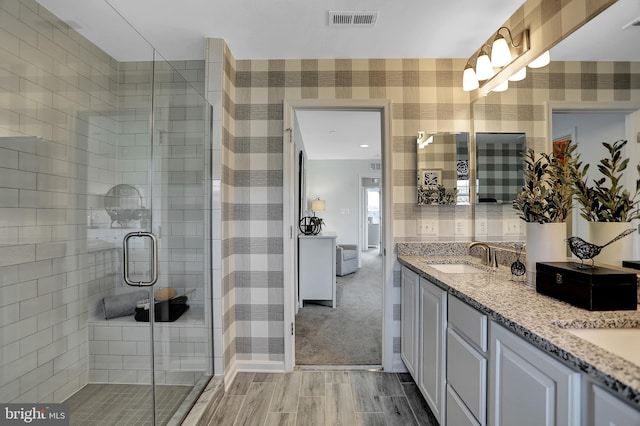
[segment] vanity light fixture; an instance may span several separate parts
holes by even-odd
[[[433,142],[433,137],[435,136],[431,133],[428,137],[425,131],[418,131],[418,136],[417,141],[418,147],[419,149],[423,149],[425,147],[429,144]]]
[[[549,64],[550,62],[550,55],[548,50],[532,61],[527,65],[531,68],[541,68]]]

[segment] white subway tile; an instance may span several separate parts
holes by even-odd
[[[8,382],[3,379],[1,383],[4,384],[0,388],[0,401],[6,402],[10,401],[17,396],[20,395],[20,380],[19,378],[9,382]]]
[[[52,330],[49,328],[23,338],[20,341],[20,353],[21,357],[31,353],[36,353],[37,350],[45,346],[46,346],[52,342]]]
[[[99,340],[122,341],[122,327],[98,326],[93,326],[93,337],[95,340]]]
[[[39,260],[57,258],[63,257],[67,254],[67,250],[71,247],[70,252],[73,252],[72,246],[74,245],[74,242],[50,242],[48,243],[43,243],[36,245],[36,259]]]
[[[23,226],[31,226],[36,225],[36,210],[27,208],[0,208],[0,227]],[[0,179],[2,179],[1,175]]]
[[[15,303],[16,304],[10,304],[0,308],[0,324],[7,325],[19,321],[19,315],[20,311],[19,308],[19,304]]]
[[[92,355],[109,355],[109,342],[105,341],[89,340],[89,353]]]
[[[42,191],[37,191],[25,189],[20,189],[19,193],[20,197],[20,207],[27,208],[49,208],[53,206],[51,206],[54,193]]]
[[[137,351],[136,344],[132,342],[109,341],[109,355],[136,355]]]
[[[108,371],[109,379],[109,383],[123,383],[132,384],[137,383],[137,375],[135,371],[131,370],[114,369]]]
[[[21,357],[15,361],[9,363],[5,363],[0,366],[0,378],[2,378],[1,382],[6,383],[10,382],[18,378],[37,367],[37,354],[34,352]]]
[[[137,355],[126,355],[122,357],[123,359],[123,369],[132,370],[150,370],[151,364],[151,360],[149,356]]]
[[[0,188],[0,207],[19,207],[19,189],[4,188]]]
[[[66,306],[62,306],[57,308],[45,311],[37,315],[38,330],[42,330],[46,328],[50,328],[55,325],[60,323],[67,319],[66,314]]]
[[[33,280],[31,281],[0,287],[0,305],[4,306],[22,301],[23,300],[29,299],[37,296],[37,281]]]
[[[53,362],[48,362],[30,371],[24,375],[20,379],[20,388],[22,394],[32,389],[49,378],[53,377]]]
[[[89,382],[94,383],[108,383],[109,379],[108,372],[108,370],[90,369],[89,372]]]
[[[20,303],[20,309],[21,319],[23,319],[37,315],[48,310],[52,309],[52,294],[47,294],[22,301]]]
[[[63,371],[56,374],[38,386],[38,397],[41,402],[45,398],[52,398],[53,393],[60,388],[66,384],[67,380],[67,375],[65,371]]]
[[[44,277],[37,280],[37,289],[38,295],[42,295],[52,293],[66,288],[66,273],[60,274]]]
[[[18,242],[21,244],[34,244],[47,242],[51,241],[51,226],[29,226],[25,227],[16,228],[18,231]]]
[[[78,362],[80,358],[80,352],[78,347],[68,350],[59,356],[54,359],[53,364],[54,372],[57,373],[67,369]]]
[[[65,224],[66,218],[66,213],[65,209],[37,209],[37,225],[61,225]]]
[[[35,259],[35,245],[20,245],[0,247],[0,266],[18,265],[33,262]]]
[[[104,369],[109,370],[122,369],[123,365],[122,356],[116,355],[94,355],[94,365],[96,369]]]
[[[52,274],[52,264],[51,260],[44,260],[42,261],[34,262],[23,264],[19,266],[19,273],[20,281],[26,281],[41,278]]]
[[[56,358],[64,353],[67,349],[66,342],[64,338],[56,340],[49,344],[39,349],[37,353],[37,357],[38,365],[42,365],[50,362]]]
[[[54,308],[68,304],[77,301],[79,298],[78,285],[73,287],[67,288],[63,290],[57,291],[53,294],[53,306]]]

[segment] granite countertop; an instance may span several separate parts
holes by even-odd
[[[480,264],[478,258],[471,256],[414,256],[398,255],[399,262],[490,317],[494,320],[571,367],[586,373],[595,381],[616,392],[619,396],[640,408],[640,366],[576,336],[563,328],[640,328],[640,311],[587,311],[537,293],[535,288],[524,283],[511,281],[510,269],[502,266],[496,271]],[[443,273],[428,265],[437,263],[470,263],[492,272],[482,273]]]

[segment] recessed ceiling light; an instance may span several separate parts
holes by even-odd
[[[362,147],[360,148],[366,148],[370,146],[366,144],[362,144],[358,146]]]
[[[334,130],[329,130],[329,134],[334,134],[337,132]]]

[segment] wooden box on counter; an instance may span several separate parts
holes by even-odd
[[[579,263],[569,262],[536,263],[536,292],[558,299],[578,307],[592,311],[615,310],[637,310],[637,275],[626,271],[601,267],[594,269],[587,267],[579,269]]]

